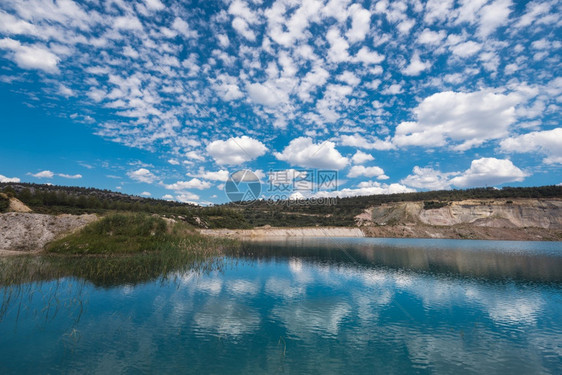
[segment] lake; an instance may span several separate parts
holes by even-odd
[[[248,243],[231,255],[142,277],[113,271],[101,278],[73,270],[85,265],[63,266],[60,259],[34,258],[22,266],[16,258],[2,260],[3,273],[16,269],[18,277],[4,278],[0,287],[0,374],[73,373],[175,373],[257,374],[270,373],[305,374],[421,374],[430,373],[449,374],[498,373],[521,374],[562,374],[562,242],[486,241],[350,238],[332,239],[299,239]],[[93,267],[104,272],[114,265],[96,263]]]

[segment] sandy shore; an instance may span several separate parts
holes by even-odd
[[[298,237],[365,237],[363,231],[357,227],[313,227],[283,228],[271,227],[269,228],[239,229],[201,229],[200,233],[204,235],[231,238],[275,238]]]

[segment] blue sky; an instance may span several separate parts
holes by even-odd
[[[171,1],[167,0],[107,1],[3,0],[0,5],[0,180],[90,186],[140,195],[206,204],[228,200],[222,189],[229,173],[242,169],[254,170],[264,184],[264,196],[272,193],[269,188],[290,178],[314,175],[314,169],[338,170],[338,191],[317,189],[289,193],[304,197],[345,196],[481,186],[529,186],[562,183],[562,132],[560,110],[562,100],[561,53],[562,6],[559,1],[453,0],[426,1],[262,0]]]

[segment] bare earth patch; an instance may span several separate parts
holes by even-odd
[[[55,216],[51,215],[27,213],[10,212],[8,213],[0,214],[0,255],[8,255],[16,253],[28,252],[37,252],[42,250],[46,244],[63,235],[73,232],[98,219],[96,215],[91,214],[81,215],[70,215],[66,214]]]

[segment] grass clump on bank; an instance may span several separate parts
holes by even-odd
[[[186,251],[197,253],[210,252],[214,249],[218,250],[223,244],[200,235],[188,224],[183,222],[173,222],[154,215],[126,213],[114,213],[88,225],[81,230],[65,237],[54,241],[46,247],[47,253],[68,254],[99,255],[128,254],[155,253]]]

